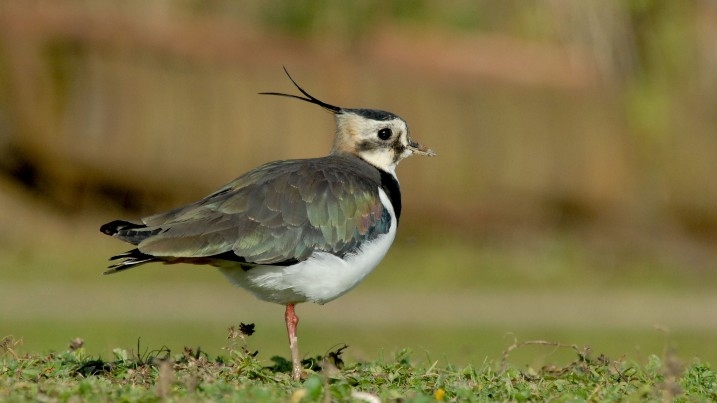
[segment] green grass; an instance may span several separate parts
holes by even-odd
[[[603,265],[600,255],[567,234],[546,234],[540,239],[513,245],[504,241],[411,232],[398,241],[385,261],[356,290],[326,305],[301,304],[298,309],[301,352],[307,356],[320,355],[341,342],[350,346],[345,355],[355,361],[376,360],[407,347],[444,365],[475,365],[498,358],[513,338],[551,340],[586,346],[614,358],[625,357],[642,362],[671,348],[687,361],[696,357],[705,362],[717,363],[717,322],[713,321],[715,304],[713,275],[672,264],[656,255],[612,255],[613,265]],[[106,357],[115,348],[133,349],[139,338],[142,344],[154,348],[165,346],[178,353],[185,345],[220,355],[228,325],[242,321],[256,323],[259,330],[252,343],[259,352],[257,359],[266,364],[272,355],[284,355],[288,351],[281,306],[262,302],[229,284],[212,268],[152,265],[113,276],[101,276],[107,257],[124,247],[96,232],[96,220],[62,224],[71,228],[49,226],[36,245],[22,238],[0,250],[0,336],[13,335],[24,340],[18,351],[29,354],[63,351],[70,339],[80,336],[87,340],[86,353]],[[518,366],[565,365],[570,359],[568,351],[525,348],[511,355],[511,364]],[[60,235],[69,231],[76,233],[70,240]]]
[[[547,342],[515,343],[505,350],[503,359],[530,345],[569,351],[573,359],[564,365],[518,368],[504,360],[483,362],[477,365],[440,365],[436,362],[416,362],[409,349],[402,349],[386,359],[344,362],[341,348],[337,348],[325,355],[304,361],[307,376],[300,382],[290,380],[288,360],[274,356],[269,366],[254,358],[247,334],[232,332],[223,356],[213,356],[188,348],[178,355],[162,349],[150,351],[133,351],[117,348],[109,360],[87,354],[79,340],[69,349],[60,353],[18,355],[15,340],[7,337],[0,344],[0,399],[4,401],[67,401],[71,400],[104,401],[158,401],[167,399],[185,401],[349,401],[368,396],[386,401],[399,400],[420,402],[435,401],[633,401],[652,400],[705,401],[717,399],[717,375],[709,365],[696,361],[684,366],[670,354],[663,358],[651,354],[642,364],[625,359],[613,360],[580,347]]]
[[[106,218],[59,219],[31,211],[26,214],[5,214],[10,223],[19,222],[13,238],[0,238],[0,337],[13,334],[20,342],[0,356],[0,400],[68,400],[72,395],[88,400],[152,401],[167,397],[177,400],[285,400],[296,392],[320,401],[329,393],[337,400],[347,400],[353,391],[364,391],[385,399],[432,400],[439,389],[446,400],[465,400],[466,395],[485,400],[640,400],[676,394],[687,400],[710,400],[715,376],[707,363],[717,362],[714,280],[715,272],[703,264],[692,266],[654,250],[587,243],[576,234],[544,232],[539,236],[512,239],[417,231],[406,229],[384,262],[355,291],[324,306],[301,304],[300,345],[303,357],[323,356],[343,343],[350,346],[342,353],[346,365],[338,372],[317,371],[301,384],[290,381],[285,373],[269,369],[273,357],[288,355],[282,306],[262,302],[230,285],[212,268],[152,265],[115,276],[101,276],[108,256],[123,250],[123,246],[100,235],[96,229]],[[226,327],[235,322],[256,323],[258,332],[250,340],[250,351],[259,351],[256,357],[242,356],[241,349],[226,350]],[[503,354],[515,340],[545,340],[580,346],[525,345],[511,351],[502,372]],[[110,370],[83,378],[75,371],[94,360],[110,364]],[[171,382],[162,381],[160,361],[148,359],[152,349],[170,357]],[[84,337],[86,345],[77,351],[67,351],[70,339]],[[208,354],[193,360],[182,353],[185,345]],[[577,357],[589,347],[592,354]]]
[[[611,357],[627,357],[639,361],[645,360],[651,355],[664,355],[666,351],[673,351],[687,361],[697,358],[707,362],[715,362],[717,355],[714,332],[675,330],[669,333],[653,329],[579,329],[568,327],[525,327],[488,325],[456,326],[433,326],[420,324],[372,325],[323,324],[316,320],[311,321],[307,319],[299,327],[299,344],[303,356],[321,355],[337,345],[345,344],[350,346],[345,353],[347,359],[361,361],[388,356],[405,347],[412,349],[426,361],[438,361],[442,364],[468,365],[501,358],[502,351],[515,340],[542,339],[578,344]],[[56,352],[65,350],[70,340],[80,336],[87,340],[85,349],[89,354],[107,357],[115,347],[136,350],[137,343],[154,348],[164,347],[173,352],[181,351],[186,345],[214,355],[220,354],[226,342],[227,323],[190,320],[162,322],[105,319],[85,322],[65,321],[26,322],[14,320],[5,322],[2,328],[13,329],[11,333],[24,342],[15,349],[20,353]],[[259,318],[252,346],[259,353],[256,358],[266,364],[273,355],[285,355],[289,352],[286,334],[280,317]],[[537,347],[526,347],[512,354],[509,361],[512,365],[521,366],[563,365],[571,359],[571,352]]]

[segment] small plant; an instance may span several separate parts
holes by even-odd
[[[358,400],[371,402],[396,400],[420,402],[435,401],[639,401],[648,400],[717,401],[717,372],[708,364],[697,361],[687,366],[681,364],[674,353],[668,351],[665,357],[651,356],[643,365],[626,359],[612,360],[603,355],[593,355],[587,347],[544,341],[514,341],[505,351],[501,361],[460,367],[449,364],[441,367],[437,362],[415,363],[410,349],[399,350],[388,359],[362,362],[345,362],[343,354],[347,347],[343,345],[332,348],[325,355],[303,361],[308,375],[302,382],[291,380],[289,361],[281,357],[272,357],[272,366],[259,362],[257,352],[249,349],[249,337],[255,332],[252,325],[241,325],[229,329],[228,357],[210,357],[199,348],[186,348],[175,356],[166,348],[141,351],[138,340],[137,352],[115,348],[112,360],[86,356],[80,343],[73,343],[62,353],[19,355],[14,349],[18,341],[10,337],[3,338],[0,353],[0,400],[20,401],[31,400],[145,401],[152,400],[208,401],[226,400],[266,402],[281,401],[345,401]],[[573,350],[576,358],[564,366],[546,365],[540,368],[516,368],[507,363],[508,356],[517,349],[536,346]]]

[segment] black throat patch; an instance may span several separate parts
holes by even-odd
[[[380,174],[381,183],[381,187],[387,195],[391,203],[398,223],[401,213],[402,206],[401,203],[401,196],[399,184],[396,178],[391,174],[383,170],[376,168]]]

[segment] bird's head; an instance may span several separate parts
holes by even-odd
[[[390,112],[371,109],[355,109],[343,108],[328,104],[315,98],[303,89],[295,82],[286,69],[284,69],[288,77],[296,87],[305,97],[283,93],[265,92],[260,94],[291,97],[318,105],[335,115],[336,123],[336,132],[331,154],[347,153],[355,155],[382,170],[393,173],[399,161],[413,154],[431,156],[436,155],[433,151],[411,139],[407,123],[400,117]]]

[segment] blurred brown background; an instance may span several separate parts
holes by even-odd
[[[713,1],[456,1],[449,6],[438,0],[330,2],[326,0],[280,1],[18,1],[0,0],[0,225],[0,335],[24,336],[27,348],[62,348],[70,336],[92,336],[96,351],[156,335],[154,314],[167,320],[155,343],[221,345],[224,326],[239,320],[280,328],[280,308],[267,308],[201,269],[155,267],[110,278],[99,277],[107,256],[126,248],[96,231],[106,219],[138,217],[195,200],[256,165],[272,160],[326,155],[332,141],[333,118],[315,107],[297,101],[257,95],[261,91],[295,92],[280,68],[282,64],[315,97],[340,106],[386,109],[408,120],[414,139],[436,150],[437,159],[410,158],[398,169],[406,209],[394,251],[363,286],[327,307],[304,307],[318,352],[344,340],[368,356],[406,344],[422,346],[439,356],[499,357],[505,333],[597,345],[614,353],[681,348],[683,352],[717,357],[717,352],[705,342],[717,335],[715,300],[717,221],[717,4]],[[270,332],[269,346],[284,344],[282,332]],[[218,307],[216,293],[235,299]],[[196,326],[192,337],[182,337],[180,329]],[[190,289],[193,304],[181,307]]]

